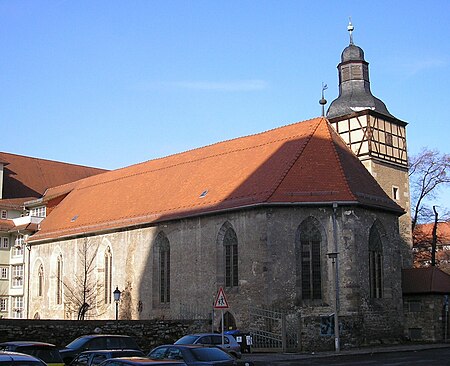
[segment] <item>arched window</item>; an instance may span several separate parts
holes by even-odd
[[[63,259],[61,254],[57,259],[56,276],[56,304],[62,304],[63,284],[62,279],[63,281]]]
[[[369,238],[369,265],[370,297],[373,298],[381,298],[383,294],[382,288],[383,286],[383,262],[382,245],[380,233],[377,227],[379,224],[375,223],[370,229]]]
[[[110,247],[108,247],[105,252],[104,259],[104,298],[105,304],[110,304],[111,302],[112,286],[112,255]]]
[[[166,304],[170,303],[170,245],[169,241],[164,233],[160,232],[156,239],[156,246],[155,244],[157,259],[158,257],[159,279],[159,302],[163,304],[166,303]]]
[[[239,281],[238,272],[238,245],[237,236],[234,230],[230,226],[226,231],[223,239],[225,263],[225,287],[234,287],[238,286],[238,279]]]
[[[43,296],[44,277],[44,271],[43,266],[41,263],[38,270],[38,283],[37,294],[39,297]]]
[[[302,300],[318,300],[322,299],[322,283],[321,279],[322,275],[321,271],[321,249],[322,237],[316,220],[312,218],[308,218],[300,224],[297,234],[296,248],[297,270],[297,283],[300,290]]]

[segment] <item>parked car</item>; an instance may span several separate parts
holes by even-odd
[[[240,346],[232,335],[224,334],[223,340],[225,342],[222,346],[222,334],[212,333],[198,333],[184,336],[175,342],[175,344],[185,344],[183,345],[192,344],[196,344],[216,346],[222,348],[229,353],[237,358],[241,358],[242,355]]]
[[[6,342],[0,343],[0,351],[11,351],[18,352],[26,354],[31,355],[40,359],[48,365],[55,366],[60,366],[65,365],[61,357],[57,347],[53,344],[43,342],[31,341],[10,341]]]
[[[131,336],[121,335],[95,334],[93,335],[87,335],[79,337],[70,343],[64,348],[59,351],[62,358],[65,364],[69,364],[79,353],[89,350],[105,350],[128,349],[141,350],[134,339]]]
[[[238,365],[237,360],[232,356],[220,348],[212,346],[194,345],[188,345],[175,344],[171,345],[164,345],[154,348],[148,355],[148,357],[155,360],[180,360],[185,362],[189,366],[212,366],[216,365],[225,366],[234,366]]]
[[[11,366],[46,366],[45,362],[40,359],[30,355],[21,353],[4,351],[0,351],[0,365]]]
[[[123,357],[119,358],[115,358],[107,360],[100,364],[102,366],[163,366],[161,365],[170,366],[170,365],[177,366],[187,366],[185,362],[179,361],[152,360],[148,358],[144,357]]]
[[[98,365],[104,361],[111,358],[126,357],[144,357],[145,355],[142,351],[138,350],[126,349],[121,350],[100,350],[86,351],[82,352],[71,361],[70,366],[91,366]]]

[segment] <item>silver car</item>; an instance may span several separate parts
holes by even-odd
[[[223,345],[222,342],[222,334],[212,333],[200,333],[196,334],[187,335],[181,338],[174,343],[175,344],[183,345],[196,344],[215,346],[222,348],[230,354],[237,358],[241,358],[242,355],[240,346],[234,337],[230,335],[225,334],[223,337]]]

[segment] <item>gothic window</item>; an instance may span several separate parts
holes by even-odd
[[[42,263],[39,267],[38,272],[38,289],[37,294],[39,297],[43,296],[44,275],[44,271]]]
[[[380,233],[375,223],[370,229],[369,238],[369,270],[370,292],[370,298],[382,298],[383,276],[383,262],[382,245]]]
[[[104,298],[105,304],[110,304],[111,302],[112,284],[112,255],[110,247],[108,247],[105,252],[104,259]]]
[[[62,305],[62,288],[63,264],[63,260],[61,255],[57,257],[56,274],[56,304],[60,305],[61,303]]]
[[[301,293],[301,298],[303,301],[308,300],[320,300],[322,297],[322,283],[321,278],[322,274],[321,265],[321,249],[322,237],[316,221],[312,218],[308,218],[300,224],[298,232],[297,249],[297,280]]]
[[[225,265],[225,287],[234,287],[238,286],[238,243],[236,233],[230,226],[226,231],[223,240],[224,251]]]
[[[157,261],[158,275],[157,273],[159,279],[158,283],[159,287],[159,302],[162,304],[170,304],[170,245],[169,241],[164,233],[160,232],[157,237],[155,246],[156,250],[156,255],[158,262]]]

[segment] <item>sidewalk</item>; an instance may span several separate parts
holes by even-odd
[[[258,362],[267,361],[275,362],[286,361],[304,360],[305,359],[327,357],[341,355],[353,355],[362,354],[383,353],[396,352],[415,351],[429,349],[448,348],[450,347],[450,343],[439,343],[435,344],[416,344],[385,346],[377,346],[342,350],[339,352],[331,351],[304,353],[244,353],[241,360],[246,361]]]

